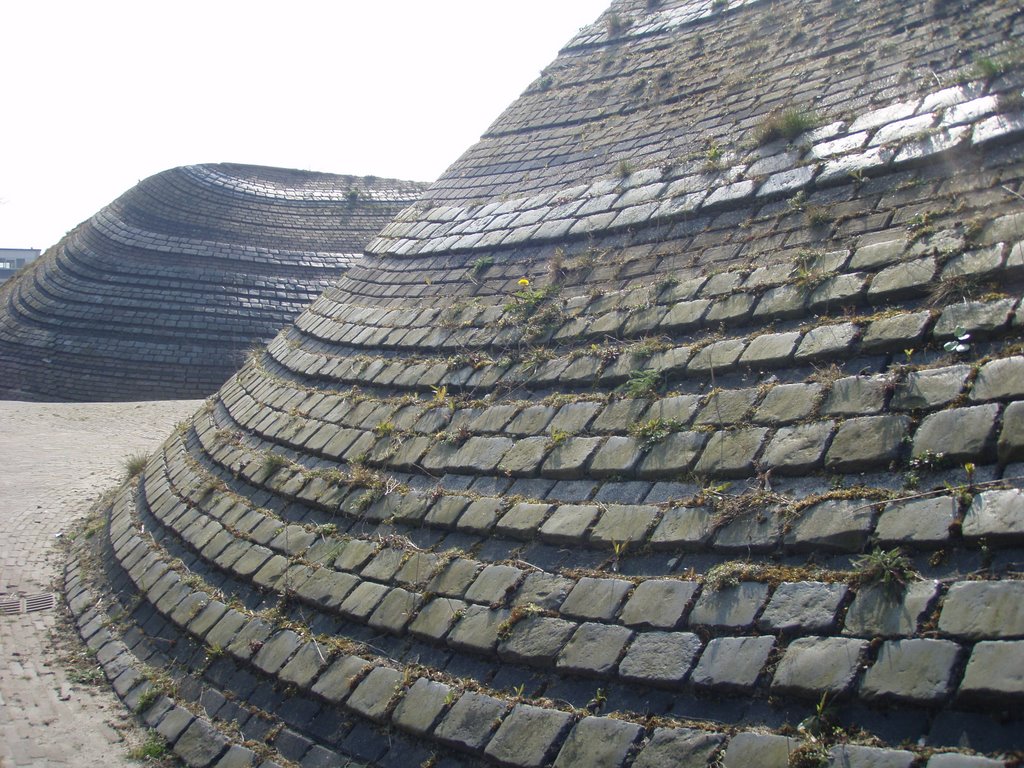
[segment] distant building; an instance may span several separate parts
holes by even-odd
[[[20,269],[33,261],[40,255],[40,251],[36,249],[28,249],[0,248],[0,285],[11,277]]]

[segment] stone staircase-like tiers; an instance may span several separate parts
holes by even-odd
[[[98,557],[69,570],[69,595],[84,636],[107,661],[112,684],[194,765],[549,766],[783,768],[830,766],[929,768],[1012,765],[1022,749],[1024,474],[1024,308],[1023,15],[1008,4],[620,0],[581,34],[445,175],[374,238],[359,261],[222,387],[112,499]]]
[[[147,178],[71,232],[0,292],[0,396],[15,399],[92,401],[202,397],[213,392],[242,364],[249,349],[263,345],[360,257],[366,242],[403,207],[416,198],[426,185],[402,181],[230,164],[179,167]]]

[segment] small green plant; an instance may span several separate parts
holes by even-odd
[[[165,757],[169,752],[167,744],[163,737],[155,731],[150,730],[147,734],[146,738],[143,743],[131,749],[128,754],[129,758],[136,761],[159,760]]]
[[[137,702],[135,711],[139,713],[145,712],[153,706],[162,693],[154,684],[141,694]]]
[[[572,434],[564,430],[554,429],[550,434],[549,441],[552,446],[559,446],[566,442],[571,435]]]
[[[395,431],[395,427],[394,423],[388,420],[379,423],[373,428],[373,432],[380,437],[389,436]]]
[[[970,345],[969,341],[971,337],[969,333],[961,326],[957,326],[954,330],[954,339],[944,343],[943,347],[945,351],[953,353],[962,353],[966,352],[970,349]]]
[[[932,471],[942,468],[945,464],[945,457],[944,453],[927,450],[909,459],[908,465],[911,470],[918,471]]]
[[[884,588],[893,589],[904,587],[909,579],[915,575],[911,562],[898,547],[890,550],[877,549],[853,561],[853,566],[859,570],[858,581],[864,585],[880,585]]]
[[[627,381],[624,386],[625,393],[631,397],[638,398],[648,396],[655,393],[660,383],[661,373],[654,369],[642,369],[631,372]]]
[[[148,454],[139,452],[141,453],[133,453],[124,459],[123,466],[128,479],[136,477],[143,472],[148,462],[149,458]]]
[[[352,204],[356,203],[360,198],[360,193],[358,189],[352,188],[347,191],[346,196],[347,201]]]
[[[713,0],[711,7],[712,10],[718,12],[727,9],[729,4],[728,0]]]
[[[478,258],[473,262],[472,273],[474,276],[478,275],[488,268],[493,265],[494,261],[493,256],[487,255],[489,256],[482,256]]]
[[[595,693],[594,697],[586,704],[585,708],[594,715],[601,711],[607,702],[607,696],[603,688],[598,688]]]
[[[755,133],[755,138],[759,146],[781,138],[790,140],[819,125],[819,118],[812,112],[799,109],[788,109],[780,112],[774,112],[767,115],[758,127]]]
[[[288,459],[280,454],[276,453],[272,451],[268,451],[264,456],[261,466],[261,469],[268,474],[272,473],[288,465],[289,463]]]
[[[724,151],[716,141],[712,140],[709,143],[705,153],[706,166],[710,169],[718,169],[721,165],[724,155]]]
[[[629,428],[629,433],[644,449],[648,449],[665,439],[670,434],[682,426],[676,422],[659,418],[633,423]]]
[[[624,179],[631,175],[632,171],[631,163],[627,159],[622,159],[617,163],[614,174],[620,178]]]

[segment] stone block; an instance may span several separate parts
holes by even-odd
[[[1005,761],[998,760],[977,756],[967,755],[959,753],[933,754],[924,768],[1005,768]]]
[[[345,700],[362,677],[374,667],[368,662],[360,658],[352,656],[341,656],[330,665],[320,676],[312,688],[312,692],[332,703],[339,703]]]
[[[831,750],[831,760],[828,768],[910,768],[915,759],[914,753],[906,750],[885,749],[855,745],[838,745]]]
[[[693,424],[706,426],[710,425],[721,426],[741,423],[752,405],[759,395],[759,391],[755,388],[721,390],[711,395],[695,418]]]
[[[493,652],[497,644],[503,623],[509,618],[510,611],[506,609],[490,609],[484,606],[469,605],[448,635],[447,644],[453,648],[481,653]]]
[[[797,383],[776,385],[769,390],[753,415],[753,420],[758,423],[783,424],[805,419],[815,411],[823,388],[818,383],[807,384]]]
[[[893,300],[908,296],[918,295],[926,290],[938,271],[938,265],[935,259],[928,257],[905,262],[885,268],[875,275],[868,291],[868,300],[873,303]]]
[[[734,586],[726,586],[719,589],[704,589],[690,614],[688,623],[692,626],[703,625],[708,627],[737,629],[752,626],[755,617],[764,603],[768,593],[768,585],[757,582],[743,582]]]
[[[529,476],[535,474],[551,447],[549,438],[541,436],[520,438],[506,453],[498,464],[498,470],[505,474],[518,477]]]
[[[674,432],[650,448],[648,453],[641,463],[637,472],[639,478],[652,479],[678,476],[692,468],[707,439],[704,434],[697,432]]]
[[[346,617],[362,621],[366,621],[381,601],[390,590],[386,585],[363,581],[352,591],[339,608],[340,613]]]
[[[804,474],[822,466],[826,447],[834,429],[834,421],[824,421],[779,428],[767,446],[760,462],[763,467],[772,469],[779,474]]]
[[[607,439],[594,456],[590,466],[589,475],[596,478],[613,477],[629,477],[639,461],[643,453],[640,446],[634,438],[622,436],[612,436]]]
[[[848,356],[853,347],[859,333],[859,327],[853,323],[843,323],[845,324],[825,325],[815,327],[806,333],[795,354],[795,359],[799,362],[811,361],[816,359],[842,357]]]
[[[1024,697],[1024,641],[982,641],[975,645],[966,669],[959,690],[959,698],[986,701],[996,700],[1020,702]]]
[[[504,501],[498,498],[479,498],[470,502],[459,518],[456,526],[458,530],[481,534],[486,534],[493,528],[498,518],[504,511]]]
[[[1024,459],[1024,402],[1018,401],[1007,405],[1003,413],[1002,426],[997,444],[998,460],[1003,464]]]
[[[788,361],[791,357],[801,336],[798,331],[778,333],[765,333],[753,338],[741,356],[739,361],[741,365],[774,367]]]
[[[562,711],[518,703],[504,720],[487,746],[485,753],[500,764],[514,766],[518,768],[541,768],[547,764],[572,724],[572,716]]]
[[[839,609],[849,591],[845,584],[816,582],[789,582],[778,586],[758,622],[760,628],[767,631],[793,633],[827,633],[834,630]]]
[[[500,519],[495,528],[495,532],[501,535],[524,539],[532,539],[549,513],[555,508],[551,504],[521,502],[512,506]]]
[[[753,463],[769,430],[762,428],[746,428],[733,431],[718,431],[711,435],[694,469],[699,474],[721,477],[743,477],[753,474]]]
[[[331,649],[320,646],[314,639],[303,644],[291,659],[279,672],[280,679],[294,684],[302,688],[308,688],[311,683],[331,659]]]
[[[253,658],[253,662],[257,667],[271,675],[276,674],[302,642],[300,637],[290,630],[282,630],[265,642]]]
[[[734,366],[739,359],[746,346],[746,341],[739,339],[727,339],[725,340],[711,343],[699,350],[690,361],[687,367],[688,372],[694,375],[703,375],[712,371],[721,372]]]
[[[935,545],[947,541],[949,536],[949,527],[958,516],[958,502],[953,496],[937,496],[929,498],[887,503],[876,527],[875,536],[880,544]]]
[[[893,351],[900,352],[904,349],[915,348],[920,344],[931,321],[930,312],[919,312],[917,313],[902,313],[872,321],[865,331],[861,340],[861,348],[867,352],[884,352]]]
[[[515,591],[516,587],[523,576],[522,570],[506,565],[488,565],[480,573],[465,594],[465,599],[472,602],[490,604],[504,603],[510,594]]]
[[[950,461],[983,460],[994,451],[994,430],[999,408],[997,404],[949,409],[928,415],[919,426],[914,436],[912,452],[915,457],[929,453],[940,454]]]
[[[928,612],[938,593],[939,585],[934,580],[910,581],[906,586],[877,584],[860,588],[848,610],[845,621],[844,634],[874,637],[879,636],[913,636],[917,631],[918,625]]]
[[[557,657],[578,627],[576,623],[557,618],[533,615],[527,616],[514,624],[507,639],[502,640],[498,648],[498,654],[502,659],[537,666],[553,666]]]
[[[818,699],[825,693],[834,696],[841,694],[849,688],[859,668],[862,655],[868,645],[867,641],[833,637],[802,637],[791,642],[777,668],[772,684],[773,691]]]
[[[962,533],[965,539],[970,540],[985,538],[991,542],[1003,544],[1018,543],[1024,540],[1024,492],[1018,489],[988,491],[975,495],[962,523]]]
[[[861,696],[870,699],[889,699],[922,702],[939,702],[946,698],[951,685],[953,672],[961,650],[957,644],[946,640],[924,639],[888,640],[881,645],[876,662],[867,670],[860,687]]]
[[[955,637],[969,639],[1006,638],[1024,637],[1024,581],[968,581],[955,583],[950,587],[943,604],[938,626],[941,633]]]
[[[563,603],[560,612],[566,616],[591,620],[610,621],[617,617],[620,607],[634,586],[631,582],[619,579],[582,577],[577,583]]]
[[[433,593],[449,597],[459,598],[463,596],[481,568],[481,564],[477,561],[464,558],[455,558],[429,583],[427,590]]]
[[[672,507],[665,510],[659,523],[650,537],[650,544],[655,549],[667,549],[700,550],[707,544],[714,530],[715,517],[708,509],[701,507]]]
[[[631,768],[705,768],[711,757],[721,746],[726,738],[724,734],[712,733],[700,730],[683,728],[656,728],[633,763]]]
[[[228,741],[210,723],[196,718],[174,743],[174,752],[191,768],[208,768],[227,749]]]
[[[798,739],[781,736],[747,732],[735,734],[730,741],[723,762],[724,768],[751,768],[755,765],[759,768],[788,768],[790,755],[801,744]]]
[[[576,723],[562,747],[554,763],[553,768],[576,768],[583,765],[589,768],[622,768],[633,746],[643,734],[643,729],[635,724],[607,717],[586,717]]]
[[[418,736],[429,734],[440,716],[447,706],[451,688],[446,684],[421,677],[417,679],[396,705],[391,721],[398,728]]]
[[[691,677],[693,684],[699,687],[740,690],[752,688],[756,683],[775,644],[774,638],[770,636],[758,637],[724,637],[711,640],[705,649],[698,664]]]
[[[841,416],[858,416],[873,415],[882,411],[885,405],[888,383],[884,377],[876,376],[854,376],[840,379],[834,382],[821,408],[822,414]]]
[[[800,552],[832,551],[837,552],[858,552],[863,549],[871,532],[875,515],[874,506],[870,501],[862,499],[846,500],[829,499],[818,503],[803,512],[792,524],[783,539],[785,547]]]
[[[564,504],[557,507],[547,520],[542,525],[539,532],[542,539],[555,543],[572,543],[581,542],[600,510],[596,505],[586,505]]]
[[[514,596],[512,602],[514,606],[536,605],[547,610],[558,610],[571,590],[576,584],[574,580],[555,574],[535,571],[527,574],[521,586]]]
[[[346,706],[358,714],[378,723],[386,721],[388,715],[390,702],[395,698],[402,686],[404,675],[400,670],[382,666],[373,667],[358,684],[347,699]]]
[[[714,551],[750,554],[754,552],[767,552],[775,550],[780,545],[782,521],[776,509],[760,507],[740,514],[725,523],[716,531],[713,546]]]
[[[480,753],[488,743],[500,720],[509,706],[504,702],[489,696],[473,692],[464,692],[434,730],[434,736],[443,742],[462,749]]]
[[[644,541],[658,514],[658,508],[650,505],[629,505],[607,504],[598,521],[590,533],[590,540],[594,545],[611,547],[615,544],[633,544]]]
[[[632,637],[633,632],[625,627],[589,622],[579,626],[559,655],[555,665],[561,670],[578,674],[606,676],[614,672],[617,666],[623,650]]]
[[[648,579],[638,585],[624,607],[619,618],[622,623],[630,626],[653,627],[663,629],[672,629],[681,622],[699,586],[697,582],[668,579]]]
[[[857,471],[887,464],[899,457],[911,421],[906,416],[885,415],[881,416],[870,416],[848,419],[841,424],[826,455],[825,464],[827,469],[839,471]]]
[[[414,636],[439,642],[448,632],[456,620],[461,616],[467,605],[464,601],[458,599],[443,597],[435,597],[420,610],[408,629]]]
[[[372,628],[389,632],[393,634],[401,634],[420,606],[423,599],[419,593],[411,592],[399,587],[390,590],[369,617],[368,624]]]

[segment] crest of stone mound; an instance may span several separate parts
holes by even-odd
[[[1019,755],[1024,731],[1024,582],[1019,577],[1024,535],[1024,353],[1020,344],[1024,269],[1023,16],[1014,4],[973,2],[619,2],[580,34],[450,170],[369,244],[369,253],[222,388],[113,499],[98,566],[69,569],[70,603],[119,692],[193,765],[551,766],[898,767],[1000,766]]]
[[[261,347],[358,259],[368,240],[399,211],[420,195],[426,185],[413,182],[231,164],[183,166],[147,178],[69,233],[29,269],[0,289],[0,397],[15,399],[96,401],[203,397],[214,391],[243,364],[248,350]]]

